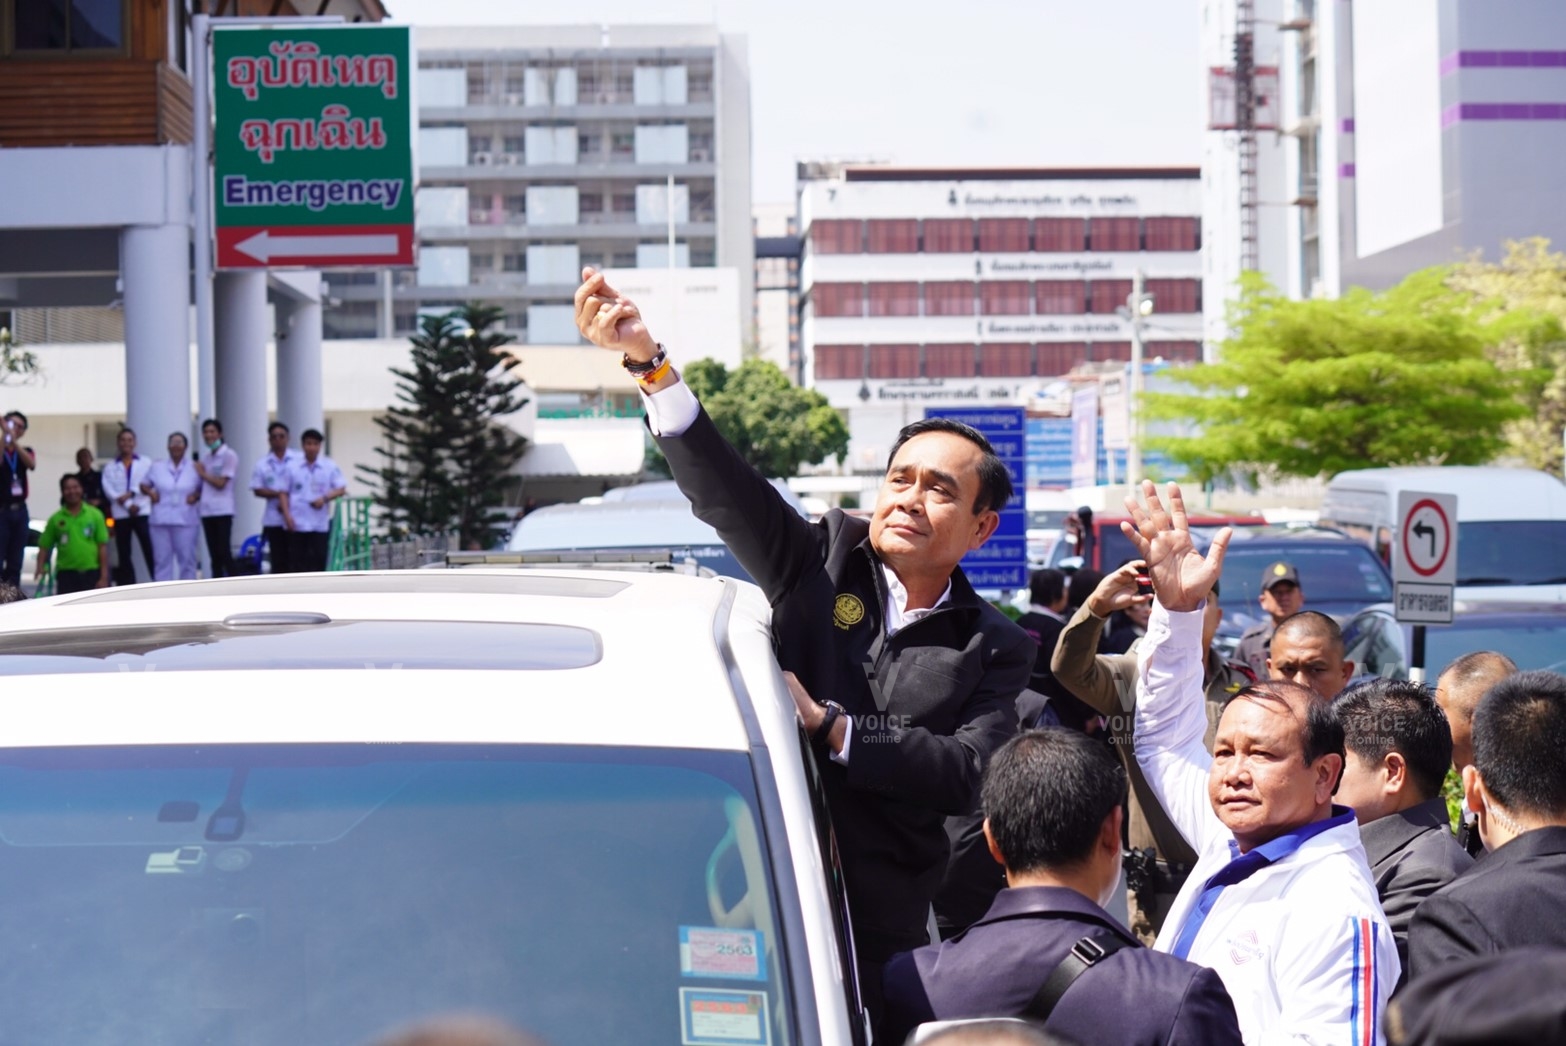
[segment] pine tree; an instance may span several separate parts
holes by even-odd
[[[456,530],[463,548],[474,542],[487,547],[494,534],[489,510],[503,504],[504,479],[523,454],[527,441],[498,422],[527,403],[515,394],[520,381],[503,370],[499,348],[513,339],[495,328],[503,314],[498,308],[470,304],[445,315],[421,317],[419,332],[412,337],[412,369],[393,368],[399,402],[375,419],[389,446],[376,448],[384,462],[379,468],[362,467],[391,534],[400,535]]]

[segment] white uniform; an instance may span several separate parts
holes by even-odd
[[[1202,743],[1206,724],[1202,686],[1201,611],[1171,614],[1155,603],[1140,649],[1135,734],[1135,753],[1145,776],[1173,822],[1201,856],[1170,909],[1155,948],[1171,953],[1193,913],[1200,922],[1186,957],[1217,972],[1233,998],[1245,1043],[1349,1043],[1366,1046],[1382,1043],[1380,1018],[1401,971],[1394,940],[1384,915],[1352,812],[1335,807],[1333,823],[1308,826],[1309,838],[1216,895],[1204,920],[1196,910],[1210,878],[1230,864],[1237,853],[1233,838],[1212,809],[1207,786],[1212,757]]]

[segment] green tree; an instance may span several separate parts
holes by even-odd
[[[37,373],[37,363],[36,356],[16,342],[13,333],[8,327],[0,326],[0,386],[31,380]]]
[[[1224,474],[1314,477],[1354,468],[1424,464],[1480,464],[1492,460],[1506,445],[1502,427],[1526,413],[1523,398],[1542,376],[1525,368],[1503,372],[1486,353],[1538,317],[1483,315],[1470,297],[1447,286],[1448,267],[1418,271],[1380,294],[1355,287],[1337,300],[1289,300],[1254,273],[1243,278],[1238,299],[1230,305],[1229,325],[1236,335],[1221,346],[1219,361],[1172,372],[1171,377],[1195,392],[1149,394],[1143,399],[1147,417],[1194,424],[1196,434],[1150,439],[1204,482]]]
[[[399,402],[375,419],[388,445],[377,449],[384,462],[377,468],[360,466],[393,534],[423,533],[456,530],[463,545],[476,541],[487,546],[494,533],[490,510],[503,503],[503,479],[521,457],[527,441],[497,422],[528,402],[515,394],[520,381],[504,370],[499,348],[513,339],[495,329],[503,314],[498,308],[471,304],[444,315],[421,317],[419,331],[412,339],[412,369],[393,368]]]
[[[1559,475],[1563,465],[1562,433],[1566,430],[1566,340],[1559,331],[1566,318],[1566,255],[1551,251],[1549,240],[1539,237],[1507,243],[1503,261],[1492,265],[1476,258],[1454,268],[1449,285],[1471,296],[1480,312],[1507,334],[1488,349],[1489,356],[1504,372],[1542,372],[1546,379],[1529,385],[1522,400],[1527,411],[1505,425],[1509,453],[1530,465]]]
[[[751,465],[768,478],[785,478],[795,475],[803,464],[817,464],[832,456],[840,460],[847,454],[849,434],[842,417],[820,393],[795,386],[783,371],[772,363],[755,358],[746,360],[732,371],[713,359],[698,360],[681,369],[681,376],[700,400],[719,431]],[[657,471],[663,460],[650,456],[649,471]]]

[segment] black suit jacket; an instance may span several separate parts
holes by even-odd
[[[1494,851],[1482,855],[1467,872],[1425,900],[1415,912],[1408,935],[1409,979],[1416,978],[1447,961],[1527,946],[1566,948],[1566,920],[1560,913],[1566,905],[1566,827],[1545,827],[1526,832]]]
[[[927,939],[929,908],[945,869],[948,849],[944,818],[971,810],[988,757],[1016,731],[1015,701],[1034,663],[1034,645],[1025,633],[975,592],[959,569],[952,574],[950,602],[887,638],[884,625],[887,594],[881,564],[870,545],[868,522],[833,510],[815,525],[801,518],[721,436],[703,410],[684,435],[657,438],[680,489],[690,498],[696,515],[714,528],[770,600],[774,646],[781,668],[794,672],[815,700],[840,702],[853,720],[846,767],[821,755],[818,761],[834,824],[861,958],[876,963]]]
[[[1235,1009],[1215,971],[1142,947],[1104,911],[1073,889],[1036,886],[1004,889],[983,919],[952,940],[893,957],[883,976],[886,1041],[896,1044],[922,1022],[1019,1015],[1078,939],[1115,932],[1132,944],[1085,971],[1061,998],[1045,1027],[1070,1041],[1087,1043],[1224,1046],[1241,1042]]]
[[[1444,799],[1437,797],[1404,811],[1361,825],[1361,836],[1383,908],[1395,940],[1403,970],[1407,974],[1409,926],[1415,911],[1423,900],[1458,877],[1473,864],[1473,859],[1461,848],[1452,832]]]

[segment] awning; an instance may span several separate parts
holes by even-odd
[[[645,456],[645,428],[640,419],[585,419],[540,419],[537,423],[534,437],[514,471],[523,477],[550,477],[569,476],[619,478],[636,476],[641,472]]]

